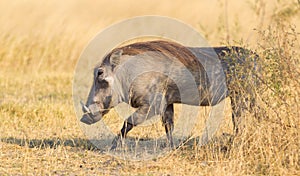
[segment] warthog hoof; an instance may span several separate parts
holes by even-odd
[[[112,152],[112,150],[116,150],[117,147],[122,147],[124,144],[124,140],[121,139],[123,138],[119,135],[117,136],[116,136],[112,142],[112,145],[110,149]]]

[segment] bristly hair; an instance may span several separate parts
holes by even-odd
[[[163,55],[171,59],[176,59],[178,60],[188,68],[191,72],[198,71],[200,69],[204,70],[201,64],[199,64],[198,60],[194,54],[186,47],[174,42],[159,40],[155,40],[157,41],[151,41],[134,43],[132,44],[117,48],[111,51],[105,58],[103,62],[104,63],[109,63],[109,59],[112,54],[118,50],[123,50],[122,56],[123,55],[129,55],[131,56],[141,54],[145,52],[158,52]]]

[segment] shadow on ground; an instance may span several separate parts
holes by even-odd
[[[56,148],[60,146],[65,146],[84,149],[87,150],[94,150],[101,151],[93,144],[101,143],[106,144],[109,146],[111,145],[111,141],[105,140],[92,140],[80,138],[68,139],[52,138],[54,139],[20,139],[12,137],[9,137],[5,138],[1,138],[0,141],[4,143],[17,145],[32,148],[42,148],[40,149],[49,148]],[[221,147],[223,151],[224,150],[228,150],[228,148],[232,143],[234,136],[230,134],[222,134],[222,135],[214,137],[207,145],[213,145],[216,147]],[[195,137],[187,140],[183,142],[179,146],[179,148],[182,147],[187,149],[195,147],[195,144],[198,144],[200,140],[200,137]],[[143,138],[138,140],[140,141],[149,141],[153,139]],[[136,141],[136,139],[131,137],[129,137],[125,140],[132,141]],[[160,142],[166,144],[161,147],[167,147],[166,142],[167,141],[161,141]]]
[[[44,149],[45,148],[56,148],[60,146],[64,146],[75,147],[90,150],[95,150],[95,146],[87,139],[78,138],[72,139],[61,139],[57,138],[51,139],[20,139],[12,137],[7,137],[9,138],[2,138],[0,141],[4,143],[13,144],[26,147],[33,148],[40,148]]]

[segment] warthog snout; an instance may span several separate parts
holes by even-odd
[[[96,105],[98,104],[92,104],[88,106],[87,106],[81,101],[80,101],[84,114],[81,119],[80,121],[86,124],[90,125],[99,121],[100,119],[101,121],[102,115],[98,106]]]

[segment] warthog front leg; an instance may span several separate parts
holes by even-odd
[[[172,133],[174,128],[174,111],[173,104],[169,104],[171,105],[168,105],[165,111],[162,116],[162,121],[165,128],[165,130],[169,144],[172,149],[174,148]]]
[[[138,125],[142,123],[148,118],[150,118],[155,115],[155,111],[154,111],[150,109],[149,111],[150,106],[148,105],[144,105],[140,107],[139,107],[137,111],[132,114],[127,120],[125,120],[122,128],[120,132],[114,140],[113,139],[111,150],[113,150],[118,147],[119,144],[122,144],[122,140],[126,137],[127,134],[133,127]]]

